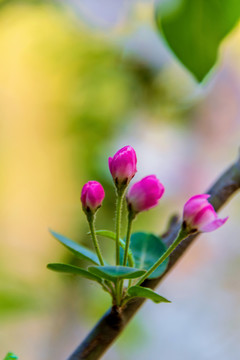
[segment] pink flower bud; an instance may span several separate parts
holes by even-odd
[[[114,181],[117,187],[118,186],[125,185],[127,186],[136,173],[137,171],[136,165],[137,163],[137,159],[135,151],[131,146],[125,146],[116,153],[113,157],[112,159],[110,156],[108,160],[109,164],[109,168]]]
[[[157,205],[164,192],[164,186],[160,182],[155,175],[151,175],[144,178],[138,182],[133,185],[130,189],[127,195],[127,200],[128,206],[135,214],[139,212],[147,210]]]
[[[198,231],[205,232],[210,232],[217,229],[221,226],[227,221],[228,217],[222,219],[218,218],[218,216],[213,207],[207,200],[211,195],[205,194],[197,195],[192,197],[185,203],[183,213],[183,220],[187,228]]]
[[[89,181],[83,186],[81,194],[81,199],[83,210],[88,213],[90,212],[95,213],[98,208],[101,207],[103,199],[104,199],[105,195],[104,189],[100,183],[96,181]]]

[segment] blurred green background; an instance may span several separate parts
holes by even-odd
[[[154,1],[94,1],[15,1],[0,1],[0,159],[1,163],[0,198],[0,359],[10,350],[18,354],[20,360],[35,360],[66,359],[110,304],[110,298],[95,285],[80,279],[51,272],[45,268],[48,262],[67,261],[75,263],[75,259],[48,234],[49,227],[73,239],[91,247],[87,226],[79,201],[82,185],[89,180],[96,179],[104,185],[106,196],[97,220],[97,227],[114,229],[114,191],[106,160],[121,147],[128,144],[134,147],[138,156],[138,173],[135,180],[149,174],[156,174],[166,187],[166,192],[158,208],[142,214],[134,224],[135,229],[164,233],[169,216],[176,212],[181,214],[182,204],[192,195],[203,192],[237,155],[240,131],[240,26],[236,27],[224,41],[221,47],[218,65],[205,82],[198,84],[187,70],[175,58],[158,32],[154,19]],[[104,360],[161,359],[209,360],[222,359],[236,360],[240,351],[239,275],[240,267],[239,221],[239,196],[235,198],[221,213],[230,216],[228,223],[217,232],[203,235],[161,286],[160,293],[174,303],[157,305],[147,302],[139,313],[109,352],[104,356]],[[102,238],[101,245],[109,260],[113,254],[113,244]]]

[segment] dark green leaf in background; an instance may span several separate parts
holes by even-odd
[[[152,289],[139,286],[133,286],[128,289],[128,294],[132,297],[142,297],[150,299],[156,303],[164,302],[169,303],[170,303],[170,301],[156,293],[152,290]]]
[[[107,280],[109,280],[115,282],[118,280],[123,279],[130,279],[137,278],[143,275],[145,272],[144,270],[140,270],[135,268],[123,266],[92,266],[87,269],[92,273]]]
[[[217,61],[218,49],[220,44],[223,39],[233,28],[239,20],[240,14],[240,0],[177,0],[165,0],[160,3],[156,10],[156,17],[158,29],[163,33],[169,46],[182,63],[194,74],[198,81],[202,81]]]
[[[166,250],[166,246],[162,241],[160,237],[148,233],[139,232],[131,234],[130,246],[135,262],[135,266],[138,268],[147,270],[164,254]],[[166,269],[168,262],[168,258],[148,277],[151,279],[159,277]]]

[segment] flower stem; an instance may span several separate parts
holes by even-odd
[[[97,238],[95,230],[94,221],[95,215],[91,213],[86,215],[88,216],[87,217],[91,234],[94,246],[100,263],[100,265],[104,266],[105,265],[101,253]],[[103,282],[102,286],[104,290],[110,293],[114,301],[115,293],[115,292],[111,282],[106,280],[106,286]],[[117,293],[116,296],[117,298]]]
[[[124,254],[123,266],[126,266],[127,264],[128,257],[128,253],[130,241],[132,225],[132,223],[134,219],[133,213],[130,211],[129,210],[128,219],[128,224],[127,229],[126,240]],[[120,296],[122,296],[123,292],[123,290],[124,280],[122,280],[121,279],[119,288]],[[132,262],[128,264],[131,266],[133,266]],[[131,284],[131,280],[129,280],[129,287]]]
[[[166,251],[159,259],[138,281],[135,285],[141,285],[141,283],[151,275],[165,259],[169,256],[182,240],[184,240],[189,234],[189,232],[182,228],[181,228],[176,239],[175,240]]]
[[[94,222],[94,214],[90,213],[92,214],[88,214],[87,218],[88,220],[90,230],[94,246],[96,252],[100,263],[103,267],[104,266],[104,262],[101,253],[97,238],[96,236]]]
[[[125,248],[124,255],[123,266],[125,266],[127,265],[128,253],[130,241],[132,227],[132,223],[134,219],[131,210],[128,215],[128,222],[126,238]]]
[[[117,195],[116,214],[116,265],[119,265],[120,263],[120,243],[119,245],[120,239],[121,221],[122,205],[123,201],[124,191],[119,190],[118,192],[117,190]]]

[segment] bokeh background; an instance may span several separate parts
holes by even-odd
[[[106,159],[122,146],[129,144],[135,148],[138,156],[138,172],[136,179],[152,173],[157,175],[165,185],[166,192],[158,208],[140,215],[134,225],[135,229],[163,233],[172,213],[181,213],[183,204],[192,195],[203,192],[237,156],[240,132],[240,25],[222,43],[217,67],[200,86],[175,58],[158,32],[154,20],[154,1],[117,0],[21,1],[0,1],[0,160],[1,164],[0,191],[0,359],[9,351],[14,351],[21,360],[65,360],[110,305],[110,297],[95,285],[73,277],[50,272],[46,267],[47,262],[67,261],[75,263],[75,259],[48,234],[49,227],[73,239],[91,247],[84,215],[81,210],[79,198],[82,185],[88,180],[95,179],[104,183],[106,198],[97,220],[97,227],[113,229],[114,205],[114,191]],[[230,217],[225,226],[214,233],[203,234],[160,286],[159,293],[171,300],[172,304],[154,304],[148,301],[114,345],[103,358],[107,360],[157,359],[180,360],[237,360],[240,352],[240,288],[239,195],[222,210],[221,215]],[[108,257],[113,253],[113,244],[102,238],[101,245]]]

